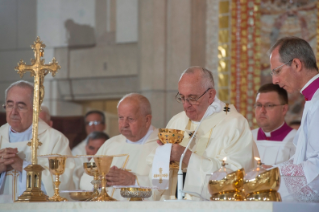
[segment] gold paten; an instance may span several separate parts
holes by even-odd
[[[101,193],[96,197],[91,200],[94,201],[115,201],[117,200],[113,198],[108,195],[107,193],[106,184],[107,186],[106,178],[106,174],[108,174],[111,165],[113,160],[113,156],[97,156],[99,157],[94,157],[94,160],[98,169],[99,174],[101,179]]]
[[[81,201],[85,201],[91,198],[93,194],[93,192],[91,191],[82,192],[84,191],[79,191],[77,192],[71,192],[69,193],[71,198],[74,200]]]
[[[152,189],[150,188],[142,188],[129,187],[125,188],[121,188],[120,193],[122,197],[126,198],[130,198],[129,202],[130,201],[141,201],[145,198],[147,198],[151,197],[152,193]]]
[[[245,172],[243,168],[238,170],[230,173],[220,180],[210,180],[208,185],[208,189],[211,195],[212,195],[210,199],[213,201],[243,201],[244,199],[244,193],[242,192],[243,186],[243,180]]]
[[[55,202],[68,201],[67,199],[60,196],[59,192],[59,188],[60,182],[59,177],[64,173],[65,169],[65,167],[66,157],[61,156],[59,157],[52,157],[48,158],[49,162],[49,169],[51,174],[54,175],[55,175],[55,183],[54,181],[55,187],[54,194],[53,196],[49,198],[49,200]]]
[[[95,178],[91,181],[92,185],[93,183],[94,189],[91,195],[87,200],[92,201],[95,197],[99,196],[99,191],[98,193],[99,186],[101,182],[99,179],[99,175],[98,168],[95,162],[85,162],[84,161],[83,166],[85,173],[89,175],[89,176],[93,176]]]
[[[280,184],[280,175],[278,167],[277,166],[276,168],[263,172],[253,179],[247,180],[244,181],[243,189],[244,188],[246,195],[245,201],[275,201],[279,202],[281,201],[281,197],[279,193],[277,192],[279,188]]]
[[[32,139],[30,144],[32,153],[31,158],[31,164],[24,169],[27,171],[26,189],[20,197],[19,195],[17,202],[48,201],[48,197],[41,190],[41,177],[43,168],[37,164],[37,147],[42,144],[38,140],[38,123],[40,106],[43,100],[44,96],[44,88],[43,84],[44,78],[49,72],[52,73],[52,76],[55,76],[57,70],[61,68],[56,61],[55,58],[48,65],[44,64],[44,59],[40,59],[42,58],[44,53],[45,43],[44,45],[38,36],[34,44],[30,46],[33,50],[35,59],[31,59],[31,65],[26,65],[26,63],[21,60],[20,61],[15,69],[17,70],[21,78],[25,73],[29,71],[34,78],[34,93],[33,104]]]

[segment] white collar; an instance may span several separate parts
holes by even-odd
[[[319,74],[316,75],[307,82],[301,90],[300,92],[302,95],[302,91],[307,88],[310,84],[318,78],[319,78]]]
[[[285,122],[283,122],[282,125],[281,125],[277,128],[270,132],[266,132],[262,131],[265,133],[266,137],[271,137],[271,133],[277,130],[283,126]]]
[[[154,127],[151,125],[148,130],[145,136],[139,140],[134,142],[129,140],[129,139],[126,138],[126,143],[134,144],[138,144],[142,145],[142,144],[146,143],[147,140],[150,135],[154,130]]]

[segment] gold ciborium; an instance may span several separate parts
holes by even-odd
[[[147,198],[151,197],[152,193],[152,189],[151,188],[135,187],[128,187],[124,188],[121,188],[120,191],[121,196],[125,198],[130,198],[129,202],[130,201],[141,201],[145,198]]]
[[[213,201],[243,201],[244,199],[244,193],[242,192],[244,175],[244,170],[243,168],[236,171],[232,172],[231,172],[224,177],[218,180],[209,180],[208,187],[209,193],[211,194],[211,198],[209,198]]]
[[[278,167],[276,167],[276,168],[259,173],[254,177],[251,179],[246,179],[245,178],[243,187],[246,195],[245,201],[276,201],[280,202],[281,201],[281,197],[279,193],[277,192],[279,188],[280,184],[280,175]]]
[[[102,156],[95,156],[94,159],[96,165],[98,170],[99,175],[101,179],[101,193],[96,197],[91,200],[94,201],[115,201],[117,200],[113,198],[108,195],[107,192],[106,186],[107,184],[106,178],[106,174],[108,174],[111,165],[113,160],[113,156],[106,156],[100,155]]]
[[[84,162],[83,165],[83,167],[85,171],[85,173],[89,175],[89,176],[93,176],[95,178],[90,182],[93,184],[94,188],[92,196],[89,198],[88,199],[88,200],[92,200],[95,197],[99,196],[99,191],[98,193],[99,186],[101,181],[99,179],[99,175],[98,168],[95,162]]]
[[[60,182],[59,178],[64,172],[65,171],[65,167],[66,157],[60,156],[56,157],[50,157],[48,158],[49,162],[49,169],[51,174],[54,175],[55,175],[55,183],[54,181],[55,187],[54,194],[53,196],[49,198],[49,201],[59,202],[64,201],[68,201],[67,199],[60,196],[59,192],[59,188]]]

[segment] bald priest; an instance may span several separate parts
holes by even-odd
[[[157,148],[158,130],[151,125],[152,117],[150,104],[147,98],[139,94],[128,94],[119,101],[118,108],[118,127],[121,134],[111,138],[101,146],[96,155],[109,155],[128,154],[129,156],[125,169],[127,170],[122,169],[125,161],[123,158],[113,158],[110,171],[106,176],[108,186],[121,185],[131,185],[150,186],[150,182],[148,177],[150,168],[146,161],[146,157]],[[90,182],[94,179],[90,176],[84,174],[81,179],[80,186],[81,189],[90,190],[93,188]],[[109,189],[109,195],[118,200],[123,200],[118,189],[115,190]]]
[[[32,139],[33,100],[33,93],[34,89],[32,84],[26,81],[21,80],[10,85],[5,92],[5,106],[7,123],[0,128],[0,203],[7,203],[12,202],[26,190],[26,171],[23,169],[31,163],[31,148],[26,144]],[[38,155],[56,154],[67,155],[71,155],[68,139],[62,134],[48,125],[39,118],[38,131],[38,138],[42,145],[38,147]],[[42,184],[41,189],[49,196],[54,195],[53,180],[48,168],[48,159],[44,159],[38,158],[38,164],[45,168],[42,174]],[[73,189],[72,173],[74,166],[74,159],[68,159],[66,163],[66,168],[64,173],[61,178],[60,190]]]

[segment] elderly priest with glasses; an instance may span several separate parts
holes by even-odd
[[[252,134],[247,121],[242,115],[238,113],[233,105],[226,104],[218,99],[214,87],[214,80],[211,72],[201,67],[190,67],[182,73],[178,85],[178,92],[176,96],[176,100],[183,105],[184,111],[179,113],[171,118],[166,128],[182,130],[185,131],[184,140],[179,144],[173,144],[171,148],[170,161],[179,162],[183,152],[191,137],[186,132],[193,131],[200,125],[195,138],[190,145],[190,147],[187,151],[183,160],[183,164],[187,169],[184,190],[201,193],[204,183],[205,175],[220,169],[223,158],[227,158],[228,168],[235,170],[242,168],[249,170],[254,167],[253,150],[254,145]],[[170,188],[163,193],[155,192],[153,199],[158,199],[162,198],[167,199],[175,198],[176,184],[169,183]],[[177,176],[170,172],[170,181],[174,180]],[[197,199],[193,196],[187,195],[187,198]],[[153,167],[157,165],[153,162]]]
[[[21,80],[10,85],[5,92],[5,106],[7,123],[0,128],[0,203],[5,203],[12,202],[26,190],[26,171],[23,169],[31,163],[31,148],[26,144],[31,140],[32,134],[33,104],[33,96],[34,88],[32,84],[26,81]],[[38,149],[38,155],[58,154],[65,155],[71,155],[68,139],[63,134],[52,128],[39,118],[38,127],[38,139],[42,144]],[[38,164],[45,168],[42,174],[42,184],[41,189],[49,196],[54,195],[54,189],[51,175],[48,168],[48,158],[38,158]],[[73,189],[73,185],[72,174],[74,166],[73,158],[66,161],[66,168],[64,173],[61,177],[60,189],[63,190]]]

